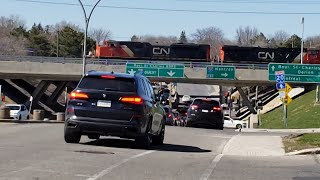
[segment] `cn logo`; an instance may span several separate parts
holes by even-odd
[[[169,55],[170,53],[170,48],[156,47],[154,47],[153,50],[153,54],[156,55]]]
[[[261,59],[274,59],[274,52],[268,53],[270,52],[258,52],[258,58]]]

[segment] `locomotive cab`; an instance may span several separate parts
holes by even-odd
[[[320,50],[318,49],[309,49],[304,57],[304,64],[320,64]]]

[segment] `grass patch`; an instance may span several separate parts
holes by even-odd
[[[311,91],[293,100],[287,107],[287,114],[288,112],[287,121],[287,128],[297,129],[308,128],[320,128],[320,105],[315,105],[315,101],[316,91]],[[276,129],[283,128],[283,110],[282,106],[268,113],[261,115],[262,125],[258,128],[265,128]]]
[[[286,153],[295,151],[300,150],[312,148],[319,148],[320,146],[320,133],[313,133],[311,134],[303,134],[296,136],[288,136],[283,138],[283,143],[285,147],[285,151]]]

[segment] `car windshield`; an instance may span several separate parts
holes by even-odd
[[[20,106],[5,106],[11,110],[20,110]]]
[[[87,89],[102,90],[115,91],[130,92],[134,92],[135,90],[135,88],[134,79],[126,78],[117,78],[111,79],[96,77],[87,77],[83,78],[78,87],[78,88]]]

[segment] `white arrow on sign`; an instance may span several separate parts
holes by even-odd
[[[229,75],[226,73],[222,74],[220,75],[226,77]]]
[[[275,66],[273,66],[271,68],[273,72],[275,70]]]
[[[128,71],[130,75],[134,75],[136,71],[135,72],[132,68],[130,71]]]
[[[167,73],[171,78],[175,73],[174,71],[173,73],[171,69],[169,73],[168,71]]]

